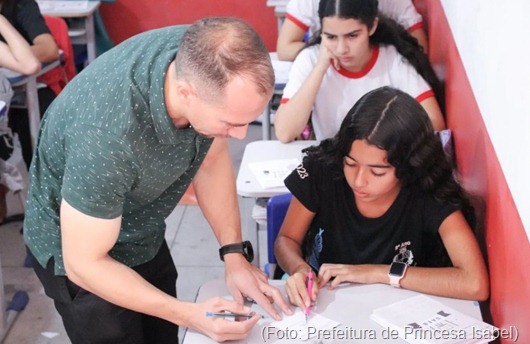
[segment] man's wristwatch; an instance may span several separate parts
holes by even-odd
[[[241,253],[245,258],[248,262],[252,262],[254,258],[254,254],[252,245],[250,241],[244,241],[244,242],[225,245],[220,248],[219,251],[220,259],[224,262],[224,255],[231,253]]]
[[[401,262],[392,262],[390,266],[388,271],[388,275],[390,280],[390,285],[397,288],[400,288],[400,281],[405,275],[406,271],[408,267],[408,264]]]

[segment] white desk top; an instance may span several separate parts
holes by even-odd
[[[270,197],[284,193],[288,193],[288,189],[285,186],[272,188],[263,188],[258,181],[255,175],[249,167],[249,163],[283,159],[297,158],[302,162],[302,149],[312,145],[317,144],[317,141],[294,141],[288,144],[284,144],[276,140],[265,140],[261,141],[255,141],[248,144],[245,149],[236,181],[237,191],[238,195],[246,197]]]
[[[293,63],[289,61],[283,61],[279,60],[276,52],[269,53],[273,67],[275,76],[275,89],[282,91],[286,84],[288,80],[289,72]]]
[[[70,1],[48,0],[37,0],[41,13],[44,15],[56,16],[65,18],[72,17],[84,17],[93,14],[100,5],[100,1]]]
[[[303,343],[377,343],[385,344],[400,343],[407,343],[400,339],[382,339],[384,328],[369,318],[374,309],[420,294],[409,290],[401,289],[381,284],[364,285],[360,284],[350,284],[341,286],[333,291],[322,289],[319,293],[317,305],[311,311],[341,323],[339,328],[350,329],[356,329],[360,331],[371,330],[375,331],[376,339],[366,337],[362,339],[353,337],[348,339],[340,340],[335,339],[321,342],[309,340]],[[438,297],[429,295],[429,297],[465,314],[478,319],[482,319],[478,302]],[[229,294],[226,288],[224,279],[208,281],[199,289],[196,301],[200,302],[215,296],[221,296],[229,298]],[[261,320],[254,328],[247,339],[240,341],[230,342],[236,344],[249,343],[253,344],[264,343],[263,336],[265,330],[273,319],[266,318]],[[182,344],[207,344],[216,343],[211,339],[191,329],[185,335]],[[271,280],[271,284],[277,285],[284,294],[283,281]],[[266,343],[279,343],[276,338],[267,338]]]
[[[281,13],[285,14],[286,12],[286,7],[289,1],[287,0],[267,0],[267,1],[266,5],[270,7],[275,7],[275,11]]]

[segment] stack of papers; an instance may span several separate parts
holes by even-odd
[[[418,295],[374,310],[370,318],[386,329],[393,331],[402,339],[409,343],[418,344],[474,344],[487,343],[495,339],[497,328],[482,321],[466,315],[437,301],[425,295]]]

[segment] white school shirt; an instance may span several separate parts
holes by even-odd
[[[423,27],[423,18],[416,10],[411,0],[379,0],[378,11],[395,20],[410,32]],[[318,14],[318,8],[320,0],[290,0],[287,5],[286,10],[286,18],[294,23],[302,29],[312,34],[320,29],[320,20]]]
[[[311,120],[317,141],[335,136],[344,118],[353,105],[365,94],[370,91],[383,86],[391,86],[407,93],[420,102],[430,97],[434,97],[434,93],[428,83],[420,76],[412,65],[401,55],[397,51],[394,46],[381,46],[374,48],[370,61],[363,71],[354,73],[341,68],[338,72],[334,66],[330,66],[324,76],[313,105]],[[303,50],[299,53],[290,70],[288,81],[284,90],[281,102],[285,103],[296,94],[314,67],[318,58],[320,46],[314,45]]]

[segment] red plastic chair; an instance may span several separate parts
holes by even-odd
[[[53,90],[53,92],[57,95],[76,74],[73,49],[70,38],[68,34],[68,26],[63,18],[47,16],[43,16],[49,29],[57,44],[59,49],[62,51],[61,60],[61,65],[51,70],[39,78],[38,81],[44,83]]]

